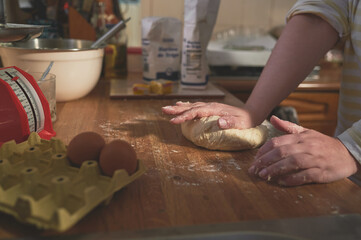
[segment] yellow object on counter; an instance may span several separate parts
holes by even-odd
[[[133,84],[133,94],[136,95],[145,95],[152,94],[161,95],[168,94],[172,93],[173,89],[173,83],[172,81],[160,79],[161,80],[154,80],[152,81],[148,84],[137,83]]]
[[[133,94],[138,95],[145,95],[149,94],[150,90],[150,86],[147,84],[143,84],[135,83],[137,84],[133,84]]]
[[[150,82],[150,92],[156,94],[168,94],[172,93],[172,87],[173,83],[172,81],[160,79],[161,80],[154,80]]]

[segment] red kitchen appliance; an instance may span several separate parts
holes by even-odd
[[[34,78],[29,74],[15,66],[2,68],[0,70],[0,147],[5,141],[14,140],[18,143],[26,141],[31,132],[36,132],[41,138],[49,140],[52,137],[56,135],[52,125],[51,116],[48,102],[43,94]]]

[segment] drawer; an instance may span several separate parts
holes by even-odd
[[[280,106],[291,106],[295,108],[297,112],[299,121],[301,126],[319,131],[330,136],[332,136],[336,127],[337,121],[337,116],[338,100],[339,96],[337,92],[323,92],[295,92],[290,94],[285,100],[281,102]],[[251,92],[234,92],[230,89],[228,89],[231,93],[241,100],[241,101],[246,102]]]
[[[338,93],[310,92],[305,93],[301,92],[295,92],[291,94],[285,100],[281,102],[280,106],[291,106],[295,108],[297,112],[299,121],[301,126],[319,131],[330,136],[332,136],[336,127],[337,121],[338,95]]]
[[[296,92],[289,95],[285,100],[281,102],[280,106],[290,106],[294,107],[297,111],[300,121],[304,122],[313,121],[324,121],[326,120],[330,121],[337,120],[338,97],[338,93],[325,93],[321,92],[309,93]]]

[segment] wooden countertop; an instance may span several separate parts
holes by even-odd
[[[119,231],[130,231],[168,227],[261,220],[281,219],[355,213],[361,214],[361,188],[347,179],[328,184],[314,184],[297,187],[287,188],[265,182],[248,174],[247,171],[257,150],[234,152],[209,151],[195,146],[183,137],[179,125],[173,125],[168,122],[169,118],[161,113],[161,107],[175,103],[177,99],[112,100],[109,97],[109,82],[102,79],[91,94],[79,100],[57,104],[57,120],[54,125],[58,137],[67,144],[76,135],[84,131],[94,131],[103,135],[108,142],[114,139],[123,139],[131,143],[147,169],[146,173],[123,189],[116,193],[108,205],[99,206],[87,215],[72,228],[64,233],[38,230],[34,227],[20,223],[10,216],[0,213],[0,238],[36,236],[78,234]],[[227,92],[225,98],[220,101],[240,107],[241,102]]]

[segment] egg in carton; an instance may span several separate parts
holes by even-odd
[[[112,177],[106,176],[102,174],[97,161],[90,160],[83,162],[80,167],[75,167],[71,165],[66,155],[67,148],[61,140],[54,138],[47,140],[41,139],[37,133],[31,133],[27,141],[18,144],[14,141],[10,141],[3,144],[0,149],[0,211],[4,212],[13,216],[20,221],[33,224],[39,228],[48,229],[52,229],[58,231],[65,231],[75,224],[84,216],[101,203],[108,203],[111,199],[113,194],[139,177],[145,172],[145,167],[139,159],[138,162],[138,167],[135,173],[129,176],[124,169],[116,170]]]

